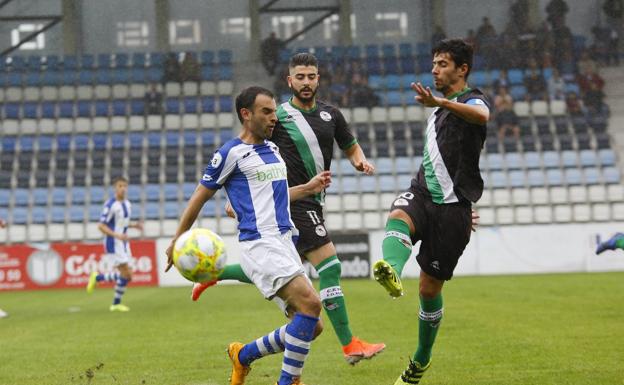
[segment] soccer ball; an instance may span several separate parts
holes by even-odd
[[[204,282],[216,280],[218,276],[223,270],[226,264],[227,255],[224,242],[219,236],[210,230],[201,228],[194,228],[183,233],[175,242],[173,252],[173,263],[183,277],[194,282]]]

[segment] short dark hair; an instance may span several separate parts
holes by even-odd
[[[237,115],[240,123],[243,123],[243,119],[241,113],[241,108],[252,109],[256,98],[260,94],[265,95],[269,97],[274,98],[273,93],[269,90],[265,88],[257,86],[252,86],[242,90],[240,94],[236,97],[235,102]]]
[[[117,176],[112,179],[112,183],[113,187],[116,183],[120,182],[124,182],[127,183],[129,182],[127,178],[123,176]]]
[[[313,66],[318,68],[318,60],[313,54],[304,52],[305,53],[298,53],[294,55],[290,58],[289,64],[289,68],[293,68],[300,65],[305,66]]]
[[[434,45],[431,52],[433,56],[442,53],[448,53],[456,65],[457,68],[466,63],[468,67],[465,77],[466,80],[472,68],[474,50],[472,45],[461,39],[444,39]]]

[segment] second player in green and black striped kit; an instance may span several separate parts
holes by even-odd
[[[421,378],[430,365],[432,348],[443,316],[442,289],[445,281],[450,280],[460,257],[469,241],[472,225],[471,205],[480,198],[484,188],[479,168],[479,158],[486,136],[486,124],[489,118],[488,100],[480,90],[468,88],[467,79],[472,67],[473,47],[458,38],[438,42],[432,50],[432,71],[435,87],[444,97],[434,96],[428,87],[412,83],[412,87],[417,93],[416,100],[425,106],[433,109],[427,123],[422,165],[408,190],[399,195],[392,205],[386,226],[386,235],[382,244],[383,259],[374,263],[373,272],[377,281],[394,297],[400,297],[403,293],[400,275],[411,254],[412,246],[422,240],[417,259],[421,269],[419,287],[420,300],[418,346],[406,370],[399,377],[393,385],[419,384]]]
[[[271,139],[278,147],[279,151],[287,166],[288,183],[290,187],[305,184],[321,171],[330,169],[334,140],[355,169],[368,175],[374,174],[374,166],[368,162],[361,148],[352,134],[342,113],[334,107],[315,98],[319,83],[318,62],[314,55],[307,53],[299,53],[290,58],[288,84],[293,94],[290,100],[278,106],[277,112],[278,122],[275,127]],[[290,207],[292,219],[299,233],[296,245],[299,254],[313,265],[319,276],[320,295],[322,303],[342,347],[344,359],[353,365],[362,359],[369,359],[384,350],[385,343],[369,343],[354,336],[350,328],[346,305],[340,284],[341,266],[335,247],[328,234],[324,221],[322,206],[325,194],[318,194],[312,197],[291,202]],[[234,279],[245,282],[250,282],[238,265],[229,265],[219,279]],[[197,284],[192,292],[195,300],[203,290],[215,282],[205,284]]]

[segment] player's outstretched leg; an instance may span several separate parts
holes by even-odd
[[[115,293],[114,297],[113,302],[109,309],[112,312],[127,312],[131,309],[129,307],[121,303],[122,297],[126,290],[129,279],[119,276],[116,282],[115,288],[114,289]]]
[[[191,298],[193,301],[197,301],[203,292],[208,288],[215,285],[218,281],[225,280],[236,280],[240,282],[247,283],[252,283],[250,279],[246,276],[241,267],[240,264],[232,264],[226,266],[223,271],[219,276],[217,280],[207,282],[203,283],[195,283],[193,287],[192,292]]]
[[[596,250],[596,254],[600,254],[607,250],[624,249],[624,233],[617,233],[606,241],[598,244]]]
[[[90,274],[86,289],[87,293],[91,294],[94,290],[98,282],[104,281],[111,282],[115,282],[119,279],[120,275],[118,272],[111,272],[103,274],[98,274],[97,271],[94,271]]]
[[[392,298],[396,298],[403,295],[403,289],[400,277],[403,269],[411,253],[412,247],[409,226],[404,220],[393,218],[389,218],[386,225],[386,234],[382,244],[383,260],[377,261],[373,266],[373,273],[376,281],[385,288]]]
[[[372,344],[353,336],[352,332],[350,328],[346,304],[340,285],[341,267],[340,261],[336,255],[333,255],[314,266],[320,278],[320,297],[324,308],[331,322],[335,332],[342,346],[344,358],[349,364],[353,365],[363,359],[369,359],[382,352],[385,348],[385,344],[382,343]]]
[[[421,379],[425,372],[430,366],[430,361],[427,365],[423,366],[420,363],[410,360],[408,367],[399,377],[393,385],[412,385],[419,384]]]

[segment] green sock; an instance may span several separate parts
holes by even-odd
[[[349,326],[349,322],[346,307],[346,305],[340,285],[341,265],[339,259],[335,255],[326,259],[315,267],[320,279],[320,296],[325,310],[331,322],[337,336],[342,346],[348,345],[352,339],[352,333]]]
[[[382,244],[382,251],[384,260],[392,266],[400,276],[405,265],[411,254],[411,247],[412,247],[408,223],[398,219],[389,219],[386,224],[386,234]]]
[[[441,294],[432,299],[420,298],[419,327],[419,338],[417,350],[413,357],[414,361],[418,362],[423,366],[427,365],[431,358],[431,353],[443,314],[443,299]]]
[[[230,265],[226,265],[223,271],[218,278],[219,281],[224,280],[236,280],[245,283],[253,283],[246,275],[241,268],[240,264],[232,264]]]
[[[624,238],[619,238],[621,239],[617,239],[615,243],[616,247],[616,248],[620,249],[624,249]]]

